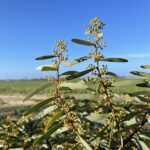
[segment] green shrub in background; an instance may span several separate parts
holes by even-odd
[[[85,26],[86,30],[85,34],[91,37],[87,40],[83,40],[75,38],[71,41],[91,48],[88,54],[72,61],[68,63],[68,56],[63,55],[67,53],[67,44],[63,41],[56,42],[51,55],[42,56],[35,59],[38,60],[52,59],[51,63],[36,68],[41,71],[50,71],[56,72],[56,77],[47,77],[48,81],[30,92],[24,99],[24,102],[33,96],[33,95],[55,84],[56,88],[48,92],[49,98],[41,101],[27,110],[24,114],[24,116],[32,115],[29,118],[34,123],[40,124],[43,122],[39,132],[35,126],[30,127],[33,129],[32,137],[34,137],[30,145],[27,147],[30,135],[26,137],[26,141],[22,147],[25,147],[22,149],[39,149],[44,145],[41,149],[68,150],[79,150],[83,149],[92,150],[117,150],[129,149],[133,150],[137,149],[150,150],[150,131],[149,126],[150,96],[149,92],[142,91],[134,93],[129,93],[131,97],[119,97],[109,89],[117,76],[115,73],[109,71],[106,65],[103,64],[106,62],[121,62],[119,63],[127,62],[127,60],[122,58],[106,58],[101,52],[106,45],[102,40],[104,34],[100,31],[105,25],[98,17],[91,20],[89,25]],[[61,65],[69,67],[91,59],[93,63],[88,65],[86,69],[81,71],[71,70],[65,72],[61,72]],[[77,89],[82,89],[86,90],[86,94],[79,94],[72,92]],[[142,74],[136,71],[131,73],[140,75]],[[83,78],[74,82],[72,80],[80,78],[81,77]],[[88,73],[91,76],[85,77]],[[25,116],[25,120],[29,120]]]

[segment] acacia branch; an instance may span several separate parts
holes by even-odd
[[[142,121],[141,122],[137,128],[134,128],[136,129],[123,140],[123,144],[124,146],[128,144],[132,139],[134,135],[142,129],[145,124],[146,122],[147,124],[147,120],[148,121],[146,117],[146,112],[145,114]],[[119,150],[123,150],[121,149],[123,148],[121,144],[118,149]]]
[[[110,97],[109,100],[109,106],[111,107],[112,115],[113,118],[116,124],[116,127],[119,133],[120,130],[120,128],[119,121],[117,119],[115,113],[116,115],[116,111],[113,105],[112,99]],[[99,62],[98,60],[96,68],[98,72],[98,77],[99,77],[104,88],[104,93],[105,93],[108,98],[109,96],[109,94],[107,88],[108,88],[105,84],[103,80],[103,78],[99,68]],[[96,45],[94,45],[95,49],[95,53],[97,57],[98,51],[98,49]]]
[[[139,126],[130,134],[123,140],[123,144],[125,145],[129,142],[130,142],[133,137],[136,133],[140,131],[147,121],[148,121],[146,117],[146,113],[145,115]]]
[[[60,99],[60,104],[63,109],[64,106],[64,99],[61,97],[60,92],[60,77],[59,70],[59,66],[58,64],[57,73],[57,87],[56,92],[58,96],[58,99]],[[67,120],[70,124],[71,128],[75,131],[77,131],[76,126],[75,128],[74,122],[71,118],[71,115],[70,117],[69,112],[64,109],[63,110],[66,116]],[[58,101],[59,103],[59,100]]]

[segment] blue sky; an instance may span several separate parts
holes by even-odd
[[[84,35],[85,27],[84,29],[84,24],[88,24],[92,18],[98,16],[106,25],[103,30],[104,36],[103,41],[107,42],[107,47],[103,50],[103,54],[107,57],[121,57],[126,58],[130,61],[127,63],[106,63],[112,72],[113,71],[122,76],[128,76],[131,70],[141,70],[139,66],[145,64],[150,64],[150,0],[12,0],[0,0],[0,79],[34,78],[43,77],[46,73],[42,73],[35,70],[36,67],[49,62],[47,61],[35,61],[34,58],[41,55],[50,54],[55,41],[63,39],[68,43],[69,56],[70,60],[86,55],[89,51],[89,47],[81,46],[70,42],[71,38],[87,39],[88,37]],[[88,61],[72,68],[73,69],[84,69]],[[66,70],[63,66],[62,70]]]

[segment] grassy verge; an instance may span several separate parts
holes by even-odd
[[[48,81],[46,80],[39,79],[37,80],[0,80],[0,94],[5,94],[3,95],[12,94],[25,94],[27,93],[38,86]],[[150,91],[150,88],[144,87],[139,87],[135,85],[143,82],[143,79],[125,78],[118,78],[111,88],[114,92],[118,94],[129,93],[140,91]],[[44,94],[48,92],[50,90],[55,89],[55,87],[53,85],[45,89],[40,93],[38,94]],[[76,93],[85,93],[85,90],[80,90],[82,89],[77,90],[77,89],[73,92]],[[72,81],[74,82],[78,81],[76,80]],[[91,86],[90,83],[89,85]]]
[[[40,79],[38,80],[1,80],[0,83],[0,94],[23,94],[27,93],[38,86],[48,81]],[[43,91],[44,94],[47,91]]]

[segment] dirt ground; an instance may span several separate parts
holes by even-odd
[[[49,97],[46,95],[36,95],[31,98],[28,100],[24,102],[23,103],[23,98],[25,97],[24,95],[16,94],[12,95],[0,95],[0,115],[5,113],[12,112],[17,109],[19,108],[20,109],[26,108],[33,105],[34,104],[41,100],[43,100]],[[131,100],[131,99],[132,98],[127,95],[119,95],[115,94],[113,99],[116,101],[120,101],[121,99],[121,101],[126,99]]]
[[[26,96],[22,95],[16,94],[18,95],[0,95],[0,114],[4,113],[11,112],[18,108],[24,108],[32,105],[36,103],[36,102],[47,98],[47,96],[45,95],[38,95],[34,96],[30,99],[24,102],[23,103],[23,98]]]

